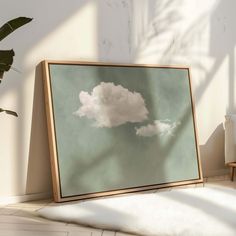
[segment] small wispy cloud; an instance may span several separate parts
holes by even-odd
[[[141,94],[137,92],[132,92],[120,85],[116,85],[110,82],[102,82],[93,89],[90,95],[88,92],[82,91],[80,92],[79,97],[80,103],[83,105],[73,114],[82,117],[86,117],[95,121],[94,124],[95,127],[107,127],[109,128],[118,126],[129,122],[133,123],[142,122],[147,119],[148,113],[149,113],[146,107],[145,102]]]
[[[180,122],[172,122],[172,124],[170,120],[156,120],[151,124],[146,125],[138,128],[136,126],[136,135],[146,137],[151,137],[155,135],[166,136],[174,136],[174,131],[177,126],[180,125]]]

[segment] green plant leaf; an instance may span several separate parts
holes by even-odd
[[[6,112],[4,113],[11,115],[18,117],[18,114],[16,112],[9,110],[7,110],[0,108],[0,113],[2,112]]]
[[[1,81],[3,77],[4,72],[2,71],[0,71],[0,84],[1,82]]]
[[[13,62],[13,58],[15,54],[13,50],[0,50],[0,82],[3,77],[4,72],[9,70],[10,69]]]
[[[18,28],[30,22],[31,20],[32,22],[32,18],[23,17],[20,17],[13,19],[4,24],[0,29],[0,41],[6,37]]]

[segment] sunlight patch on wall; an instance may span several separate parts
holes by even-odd
[[[21,101],[24,101],[20,111],[21,115],[18,120],[21,120],[21,126],[24,132],[20,132],[21,139],[20,146],[20,152],[18,155],[21,157],[25,157],[29,155],[30,133],[32,118],[31,114],[33,109],[34,104],[34,88],[36,79],[41,81],[41,68],[37,68],[40,62],[46,59],[51,60],[83,60],[83,58],[95,60],[97,56],[97,8],[96,1],[91,0],[86,2],[73,14],[57,25],[51,30],[54,23],[52,19],[47,26],[47,19],[35,18],[32,22],[34,29],[33,34],[31,31],[31,43],[23,56],[24,73],[21,75],[24,79],[24,83],[21,89]],[[26,180],[27,178],[28,158],[21,158],[21,162],[16,172],[21,174],[16,174],[13,178],[15,183],[13,185],[15,189],[25,189]],[[37,29],[41,31],[40,34],[45,35],[41,39],[37,33]],[[43,114],[39,114],[40,119]],[[43,89],[39,87],[35,89]],[[39,111],[36,108],[36,113]],[[18,52],[17,56],[20,56]]]
[[[41,61],[45,59],[70,60],[78,60],[81,58],[96,58],[98,50],[97,45],[97,9],[95,1],[89,1],[62,24],[56,28],[51,32],[42,40],[37,44],[27,53],[25,61],[27,66],[31,67],[37,64]]]

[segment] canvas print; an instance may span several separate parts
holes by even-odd
[[[194,116],[194,108],[192,99],[189,67],[164,67],[152,65],[127,65],[69,62],[54,62],[44,61],[45,89],[50,146],[55,200],[62,201],[102,196],[189,183],[196,183],[202,181]]]

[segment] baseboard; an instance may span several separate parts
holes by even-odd
[[[1,197],[0,195],[0,202],[1,206],[3,203],[4,205],[9,204],[13,204],[22,202],[31,201],[37,200],[48,199],[52,197],[52,193],[48,192],[44,193],[42,193],[28,194],[20,196],[5,196]]]
[[[225,169],[214,170],[210,170],[206,172],[208,173],[203,173],[204,177],[209,177],[216,176],[225,175],[229,174],[229,168],[223,168]]]

